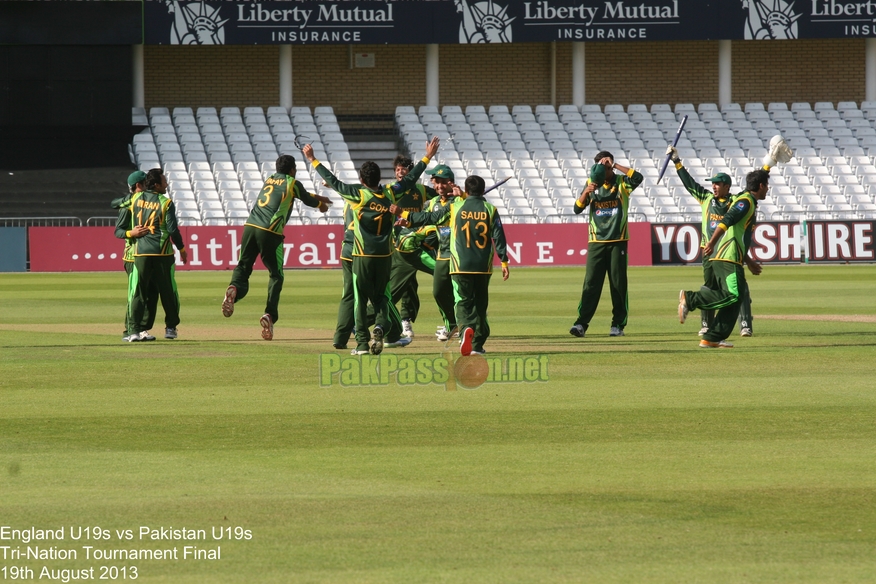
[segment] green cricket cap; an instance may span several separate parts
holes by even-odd
[[[606,169],[604,165],[597,163],[592,166],[590,170],[590,175],[589,175],[591,183],[596,183],[594,184],[600,185],[604,184],[606,176]]]
[[[138,183],[143,182],[146,178],[146,173],[142,171],[138,170],[130,174],[127,179],[127,184],[131,187],[135,186]]]
[[[716,183],[723,183],[728,185],[732,185],[732,181],[731,177],[727,174],[722,172],[718,172],[712,177],[706,180],[709,182]]]
[[[452,170],[447,165],[439,164],[433,168],[425,171],[425,174],[435,177],[452,181],[454,180],[454,175]]]

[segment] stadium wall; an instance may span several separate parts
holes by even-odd
[[[864,99],[865,42],[862,38],[782,41],[738,41],[733,43],[733,100],[737,102],[860,101]],[[718,41],[643,42],[586,43],[586,102],[602,105],[613,103],[701,103],[718,101]],[[337,114],[389,114],[399,105],[419,105],[425,102],[425,45],[355,45],[354,52],[375,53],[375,68],[351,68],[349,45],[293,45],[293,104],[310,106],[331,105]],[[146,74],[146,106],[271,106],[279,103],[278,46],[147,46],[144,51]],[[550,104],[551,43],[517,43],[497,45],[440,45],[440,105]],[[571,103],[571,43],[556,43],[557,104]]]

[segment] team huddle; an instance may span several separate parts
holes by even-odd
[[[352,336],[355,340],[354,355],[379,354],[385,349],[409,345],[420,308],[416,275],[419,270],[433,276],[433,295],[443,324],[435,335],[442,342],[458,336],[461,355],[482,354],[491,329],[488,321],[489,287],[495,256],[500,257],[503,280],[509,279],[507,244],[498,210],[485,199],[486,182],[476,174],[466,178],[463,188],[455,184],[452,169],[442,164],[426,170],[439,148],[438,138],[431,139],[417,164],[401,154],[394,161],[394,182],[382,185],[380,167],[372,161],[361,165],[358,184],[343,183],[315,157],[311,145],[304,146],[302,153],[327,186],[344,198],[343,289],[332,346],[345,351]],[[793,153],[778,135],[772,142],[763,167],[746,175],[746,190],[731,196],[731,177],[721,172],[711,178],[712,192],[698,185],[684,168],[674,146],[666,149],[687,191],[701,203],[704,283],[700,290],[680,291],[678,313],[683,324],[690,310],[702,309],[701,348],[732,348],[727,340],[739,316],[742,336],[752,336],[750,302],[743,264],[756,276],[762,268],[749,257],[757,205],[767,194],[770,167],[789,160]],[[138,171],[128,176],[129,194],[111,203],[119,212],[115,234],[126,241],[124,259],[128,280],[128,307],[126,312],[124,342],[155,341],[151,333],[159,298],[165,313],[165,339],[176,339],[180,304],[176,288],[174,246],[185,265],[187,258],[172,199],[166,196],[167,181],[159,168],[145,173]],[[578,316],[569,333],[576,337],[585,336],[608,274],[612,308],[610,336],[623,336],[628,316],[628,211],[631,192],[643,182],[641,173],[616,163],[611,152],[603,151],[596,154],[589,178],[573,209],[577,215],[589,207],[588,259]],[[260,322],[262,339],[272,340],[283,286],[283,232],[296,199],[325,213],[332,202],[326,197],[308,193],[296,179],[296,158],[284,154],[277,159],[274,174],[267,178],[244,226],[239,259],[221,305],[223,316],[232,317],[236,303],[247,296],[254,263],[260,257],[269,276],[266,307]],[[432,188],[417,182],[423,172],[431,176]]]

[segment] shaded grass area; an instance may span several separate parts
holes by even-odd
[[[872,314],[873,266],[769,267],[759,279],[752,278],[756,337],[738,340],[734,351],[697,350],[696,323],[679,326],[674,313],[678,289],[699,286],[696,268],[630,269],[632,314],[626,337],[609,340],[607,292],[585,340],[568,337],[584,271],[567,269],[514,270],[508,283],[494,282],[491,291],[491,355],[548,355],[549,382],[488,384],[473,391],[447,392],[442,385],[319,387],[318,354],[329,350],[340,280],[336,272],[289,272],[274,343],[256,341],[265,280],[257,272],[250,295],[228,320],[218,310],[228,273],[179,273],[183,310],[180,340],[131,345],[120,343],[124,282],[122,274],[0,275],[0,349],[0,526],[50,528],[76,525],[138,530],[140,526],[202,528],[243,526],[254,534],[251,540],[194,542],[204,548],[222,547],[222,560],[101,562],[137,566],[143,582],[863,582],[876,580],[876,455],[876,401],[872,379],[876,324],[759,319],[758,315]],[[407,355],[439,355],[442,347],[430,338],[434,317],[426,278],[421,278],[423,312]],[[180,547],[193,542],[137,540],[123,543],[113,538],[101,548]],[[38,562],[58,568],[92,565],[81,560]]]

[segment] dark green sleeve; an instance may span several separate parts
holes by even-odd
[[[409,213],[406,218],[413,229],[424,225],[438,225],[447,219],[449,215],[451,206],[447,205],[446,207],[442,207],[431,212],[427,211]]]
[[[705,189],[695,181],[686,168],[680,165],[677,169],[677,173],[687,191],[696,199],[701,202],[702,202],[713,193]]]
[[[122,197],[117,198],[111,201],[111,208],[115,209],[119,209],[129,204],[132,196],[133,195],[129,194]]]
[[[342,198],[349,200],[355,203],[360,202],[361,198],[360,191],[361,185],[353,185],[342,182],[326,167],[321,162],[316,168],[318,173],[329,186],[331,188],[340,194]]]
[[[126,232],[131,228],[132,220],[132,215],[130,209],[127,207],[122,207],[119,212],[114,234],[118,239],[126,239]]]
[[[166,211],[165,222],[171,240],[177,249],[184,249],[184,242],[181,234],[179,228],[175,210],[175,205],[172,200],[168,206]]]
[[[494,210],[492,228],[492,237],[497,255],[503,263],[508,263],[507,244],[502,223],[499,216],[498,210]]]
[[[392,185],[391,188],[395,193],[404,193],[414,187],[420,177],[427,167],[426,163],[420,160],[402,180]]]
[[[300,200],[306,205],[310,207],[316,208],[320,205],[320,201],[317,200],[309,193],[307,191],[300,182],[296,181],[294,187],[294,196]]]
[[[632,176],[624,175],[624,182],[630,186],[631,191],[638,187],[644,180],[644,176],[636,170],[632,169]]]

